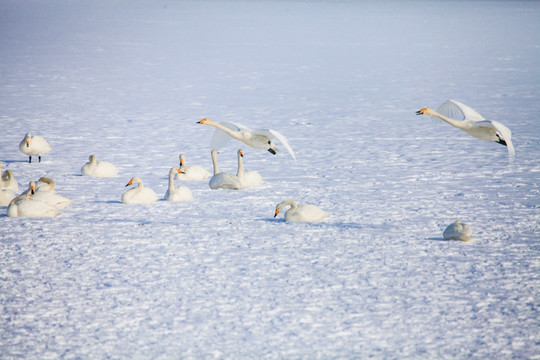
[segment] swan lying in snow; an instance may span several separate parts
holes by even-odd
[[[470,135],[478,139],[488,141],[494,141],[507,147],[510,159],[514,157],[515,153],[513,145],[511,141],[512,133],[506,126],[496,121],[486,120],[478,113],[468,106],[454,100],[449,100],[444,103],[435,111],[427,107],[416,112],[417,115],[431,115],[440,119],[466,132]]]
[[[281,202],[276,206],[274,218],[286,207],[290,206],[289,210],[285,214],[285,220],[291,222],[320,222],[324,220],[329,214],[320,208],[314,205],[306,204],[299,204],[293,200],[286,200]]]
[[[32,156],[38,156],[39,162],[41,162],[41,156],[51,151],[52,149],[44,138],[40,136],[33,136],[29,133],[27,133],[24,139],[20,142],[19,147],[20,151],[25,154],[29,156],[29,163],[33,162],[32,161]]]
[[[192,193],[188,187],[184,186],[180,186],[176,187],[174,184],[174,178],[176,174],[181,173],[181,170],[175,168],[171,168],[169,172],[168,189],[165,194],[164,199],[170,201],[189,201],[193,199]]]
[[[447,240],[455,240],[468,241],[472,239],[472,228],[468,224],[462,223],[459,219],[452,224],[447,227],[443,233],[444,238]]]
[[[202,167],[197,165],[193,165],[187,166],[185,160],[184,154],[181,154],[179,158],[180,160],[179,168],[181,172],[176,174],[176,178],[180,180],[188,180],[199,181],[208,180],[212,175],[211,173]]]
[[[11,191],[17,192],[19,191],[19,187],[18,183],[15,178],[12,171],[8,169],[3,172],[1,180],[3,188],[13,190]]]
[[[212,150],[211,153],[214,171],[214,175],[212,177],[209,182],[209,187],[212,189],[223,189],[238,190],[243,188],[242,184],[240,180],[237,176],[227,173],[219,172],[218,168],[217,159],[217,154],[218,154],[217,150]]]
[[[17,196],[15,192],[13,190],[4,188],[1,186],[2,184],[0,183],[0,206],[6,206]]]
[[[38,200],[46,203],[56,208],[61,209],[65,208],[71,204],[71,200],[63,196],[57,194],[55,190],[56,183],[50,178],[45,177],[40,177],[39,182],[48,186],[40,186],[38,192],[35,182],[31,181],[29,185],[30,194],[33,200]]]
[[[276,131],[271,129],[253,130],[237,123],[227,122],[216,123],[206,118],[197,123],[202,124],[209,125],[217,128],[216,129],[212,137],[211,146],[212,149],[219,149],[225,145],[231,137],[246,144],[251,147],[258,149],[264,149],[275,155],[280,149],[274,144],[273,139],[276,138],[284,145],[295,161],[296,161],[295,155],[287,140],[283,135]]]
[[[30,196],[30,192],[20,196],[13,199],[10,203],[7,209],[6,213],[8,217],[52,217],[57,216],[60,212],[58,209],[48,204],[38,200],[33,200]]]
[[[138,177],[134,177],[127,183],[126,187],[134,184],[138,184],[138,186],[123,193],[121,199],[123,204],[151,204],[155,202],[158,198],[157,194],[153,190],[149,188],[145,188],[142,180]]]
[[[118,169],[114,165],[109,162],[105,161],[99,161],[93,153],[89,158],[89,162],[82,166],[81,171],[82,176],[101,177],[116,177],[118,173]]]
[[[255,186],[260,185],[264,182],[261,176],[257,171],[247,171],[249,172],[244,171],[243,160],[243,151],[239,149],[237,153],[238,157],[238,166],[237,177],[240,179],[243,186]]]

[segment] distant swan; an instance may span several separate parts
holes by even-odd
[[[462,223],[459,219],[452,224],[447,227],[443,233],[443,237],[447,240],[455,240],[468,241],[472,239],[472,229],[469,224]]]
[[[291,222],[320,222],[324,220],[329,214],[320,208],[314,205],[304,204],[299,204],[293,200],[286,200],[281,202],[276,206],[274,218],[287,206],[291,206],[289,210],[285,214],[285,220]]]
[[[48,204],[38,200],[33,200],[30,196],[30,192],[20,196],[13,199],[10,203],[7,209],[6,213],[8,217],[52,217],[57,216],[60,212],[58,209]]]
[[[93,153],[89,158],[89,162],[82,166],[81,171],[82,176],[101,177],[116,177],[118,173],[118,169],[114,165],[109,162],[101,160],[100,162],[97,158]]]
[[[179,158],[180,160],[179,168],[181,172],[176,175],[176,178],[180,180],[187,180],[200,181],[207,180],[213,175],[209,171],[198,165],[193,165],[187,166],[186,163],[184,154],[181,154]]]
[[[55,182],[50,178],[45,177],[41,177],[39,180],[41,183],[49,185],[48,189],[45,189],[45,186],[40,187],[40,191],[36,191],[36,184],[31,180],[29,187],[32,199],[41,201],[46,203],[56,208],[61,209],[65,208],[71,204],[71,200],[63,196],[57,194],[55,190]]]
[[[296,161],[295,155],[286,138],[277,131],[269,129],[253,130],[237,123],[227,122],[216,123],[206,118],[198,122],[198,123],[212,126],[217,128],[213,135],[211,143],[211,148],[218,150],[226,144],[231,137],[246,144],[251,147],[258,149],[264,149],[275,155],[280,149],[274,144],[273,139],[276,138],[284,145],[295,161]]]
[[[17,181],[14,176],[12,171],[10,169],[6,170],[3,172],[1,180],[3,188],[13,190],[11,191],[18,192],[19,190],[19,186]]]
[[[149,188],[144,187],[143,181],[138,177],[134,177],[127,183],[126,187],[134,184],[138,184],[138,187],[129,190],[123,193],[121,199],[123,204],[151,204],[155,202],[158,198],[157,194],[153,190]]]
[[[32,161],[32,156],[38,156],[39,162],[41,162],[41,156],[51,151],[52,149],[44,138],[40,136],[33,136],[29,133],[27,133],[24,139],[20,142],[19,147],[20,151],[25,154],[29,156],[29,163],[33,162]]]
[[[238,190],[242,188],[242,184],[240,180],[237,176],[227,173],[219,172],[218,168],[217,159],[217,154],[218,154],[217,150],[212,150],[211,153],[214,171],[214,175],[212,177],[209,182],[209,187],[213,189],[223,189]]]
[[[184,186],[180,186],[176,187],[174,184],[174,179],[175,175],[181,172],[178,168],[171,168],[169,172],[168,189],[164,197],[167,201],[189,201],[193,199],[192,193],[188,187]]]
[[[512,133],[506,126],[496,121],[486,120],[478,113],[468,106],[454,100],[449,100],[444,103],[435,111],[427,107],[416,112],[417,115],[432,115],[466,132],[477,139],[488,141],[493,141],[506,146],[508,150],[510,159],[514,157],[515,153],[513,145],[511,141]]]
[[[237,176],[241,181],[243,186],[255,186],[260,185],[264,182],[261,176],[257,171],[244,171],[243,160],[243,151],[239,149],[237,153],[238,157],[238,167]]]

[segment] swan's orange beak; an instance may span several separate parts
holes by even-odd
[[[32,195],[36,194],[35,193],[35,187],[33,186],[31,186],[30,189]]]
[[[275,212],[274,219],[279,213],[279,209],[276,209]]]
[[[183,164],[183,160],[181,158],[180,160],[180,166],[184,165]]]
[[[181,174],[184,174],[184,172],[179,169],[177,169],[177,172]]]
[[[127,185],[126,183],[126,187],[132,185],[133,184],[133,180],[131,179],[128,183]]]
[[[26,146],[29,147],[29,141],[26,141]]]
[[[424,108],[416,112],[416,115],[423,115],[426,110],[426,108]]]
[[[209,120],[206,118],[203,119],[198,122],[199,124],[203,124]]]
[[[244,156],[242,151],[240,151],[240,156],[243,157]]]

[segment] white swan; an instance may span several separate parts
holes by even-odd
[[[184,154],[181,154],[179,158],[180,163],[179,166],[180,172],[176,174],[176,178],[180,180],[185,180],[202,181],[207,180],[213,175],[209,171],[200,166],[196,165],[192,165],[188,166],[186,165],[185,158]]]
[[[63,196],[57,194],[55,190],[56,183],[50,178],[44,177],[39,178],[39,183],[48,184],[48,190],[46,186],[41,186],[38,192],[34,181],[30,181],[29,188],[32,199],[44,202],[56,208],[61,209],[65,208],[71,204],[71,200]]]
[[[123,193],[121,199],[123,204],[151,204],[155,202],[158,198],[157,194],[153,190],[149,188],[144,187],[143,181],[138,177],[134,177],[127,183],[126,187],[134,184],[138,184],[138,187],[129,190]]]
[[[20,196],[13,199],[10,203],[7,209],[6,213],[8,217],[52,217],[57,216],[60,212],[58,209],[48,204],[38,200],[33,200],[30,196],[30,192]]]
[[[447,240],[455,240],[468,241],[472,239],[472,229],[469,224],[462,223],[459,219],[452,224],[447,227],[443,233],[444,238]]]
[[[244,171],[243,160],[243,152],[240,148],[237,153],[238,159],[238,167],[237,176],[241,181],[243,186],[255,186],[260,185],[264,182],[261,176],[257,171]]]
[[[242,184],[240,180],[237,176],[227,173],[219,172],[218,168],[217,159],[217,154],[218,154],[217,150],[212,150],[211,153],[214,171],[214,175],[212,177],[209,182],[209,187],[213,189],[223,189],[238,190],[242,188]]]
[[[38,156],[39,162],[41,162],[41,156],[51,151],[52,150],[50,146],[44,138],[40,136],[33,136],[29,133],[27,133],[24,139],[20,142],[19,147],[20,151],[25,154],[29,156],[29,163],[33,162],[32,161],[32,156]]]
[[[0,182],[0,206],[6,206],[17,196],[15,192],[11,189],[3,188],[2,184]]]
[[[109,162],[105,161],[99,161],[93,153],[89,158],[89,162],[82,166],[81,171],[82,176],[99,177],[116,177],[118,173],[118,169],[114,165]]]
[[[277,131],[269,129],[253,130],[237,123],[227,122],[216,123],[206,118],[198,122],[200,124],[210,125],[216,128],[211,141],[211,148],[218,150],[226,144],[231,137],[242,142],[251,147],[258,149],[264,149],[275,155],[280,149],[274,144],[273,139],[276,138],[284,145],[295,161],[296,161],[295,155],[286,138]]]
[[[431,115],[440,119],[466,132],[477,139],[488,141],[493,141],[506,146],[508,150],[510,159],[514,157],[515,153],[513,145],[511,141],[512,133],[506,126],[496,121],[486,120],[478,113],[470,107],[455,100],[449,100],[444,103],[435,111],[427,107],[416,112],[417,115]]]
[[[285,213],[285,220],[291,222],[320,222],[324,220],[329,214],[320,208],[314,205],[306,204],[299,204],[293,200],[289,199],[281,202],[276,206],[274,218],[286,207],[290,205],[290,209]]]
[[[1,180],[3,188],[13,190],[11,191],[18,192],[19,190],[19,186],[17,181],[14,176],[12,171],[10,169],[6,170],[3,172]]]
[[[175,168],[171,168],[169,172],[168,189],[165,194],[164,199],[170,201],[189,201],[193,199],[192,193],[188,187],[184,186],[180,186],[176,187],[174,184],[174,178],[176,174],[181,173],[181,170]]]

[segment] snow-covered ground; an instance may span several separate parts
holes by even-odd
[[[74,200],[57,218],[35,219],[0,217],[0,358],[5,359],[150,359],[193,358],[269,359],[390,358],[538,358],[540,351],[540,2],[530,1],[298,1],[35,1],[1,0],[0,7],[0,161],[15,174],[22,191],[30,181],[46,175],[56,180],[58,193]],[[139,176],[162,197],[166,190],[168,171],[184,152],[189,163],[211,168],[209,145],[213,128],[195,123],[204,117],[237,122],[255,128],[272,128],[286,135],[298,158],[297,164],[285,151],[275,156],[231,142],[218,154],[222,170],[236,172],[236,149],[243,147],[246,170],[258,170],[266,184],[238,191],[210,190],[206,182],[184,182],[193,192],[194,202],[123,205],[119,200],[131,176]],[[425,105],[434,108],[449,98],[464,102],[489,119],[500,121],[513,131],[516,159],[510,163],[504,146],[480,141],[447,124],[414,114]],[[331,214],[324,224],[295,224],[273,217],[276,203],[288,198],[318,205]],[[46,137],[54,151],[30,165],[17,146],[27,132]],[[118,166],[121,175],[104,179],[80,177],[80,169],[91,153]],[[472,225],[475,237],[468,243],[443,240],[442,231],[457,218]]]

